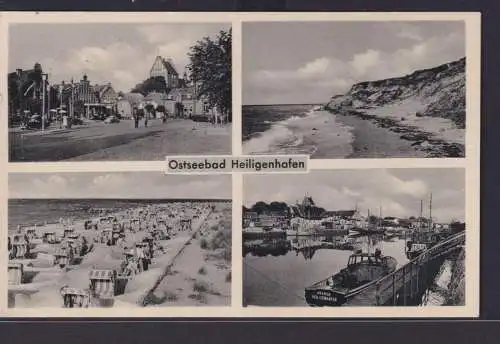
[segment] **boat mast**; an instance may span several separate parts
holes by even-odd
[[[423,200],[420,200],[420,211],[418,223],[418,232],[421,232],[422,223],[423,209]]]
[[[430,194],[429,209],[429,230],[432,231],[432,193]]]

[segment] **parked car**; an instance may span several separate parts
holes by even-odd
[[[82,125],[84,124],[83,120],[79,117],[75,117],[73,118],[72,119],[72,125]]]
[[[104,123],[108,124],[113,123],[118,123],[121,121],[115,116],[111,116],[107,117],[104,121]]]
[[[32,129],[41,129],[42,127],[42,117],[39,115],[34,115],[28,120],[27,124],[27,128]],[[47,123],[44,124],[47,125]]]
[[[92,116],[92,120],[102,121],[106,119],[106,115],[103,113],[97,113],[93,115]]]

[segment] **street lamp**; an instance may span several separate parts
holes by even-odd
[[[42,73],[42,131],[46,130],[45,129],[45,115],[46,111],[45,106],[46,86],[46,83],[48,78],[48,74],[44,73]]]

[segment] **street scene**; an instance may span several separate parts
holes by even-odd
[[[9,180],[8,281],[9,308],[32,308],[49,307],[76,308],[212,306],[229,306],[231,298],[231,180],[229,176],[168,176],[154,172],[128,173],[10,174]]]
[[[229,24],[194,24],[11,24],[10,29],[8,93],[9,158],[11,162],[120,160],[163,160],[166,155],[231,154],[231,28]]]

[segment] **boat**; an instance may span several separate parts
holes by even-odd
[[[423,203],[421,200],[420,207],[420,215],[418,225],[408,237],[405,234],[405,253],[408,259],[412,260],[418,257],[425,251],[432,247],[448,236],[448,233],[440,233],[434,230],[433,231],[432,210],[432,195],[431,193],[429,203],[429,223],[425,227],[422,221],[422,211]]]
[[[360,225],[356,225],[349,230],[360,235],[384,234],[386,230],[386,228],[381,225],[381,209],[380,211],[380,215],[378,218],[378,222],[376,226],[369,223],[370,216],[370,212],[368,212],[368,216],[365,221],[365,222]]]
[[[310,286],[305,288],[305,298],[307,303],[311,306],[339,306],[343,304],[358,291],[371,282],[379,279],[395,271],[396,270],[397,262],[395,258],[388,256],[383,256],[378,248],[374,253],[364,253],[358,251],[350,256],[348,260],[347,266],[335,274]]]

